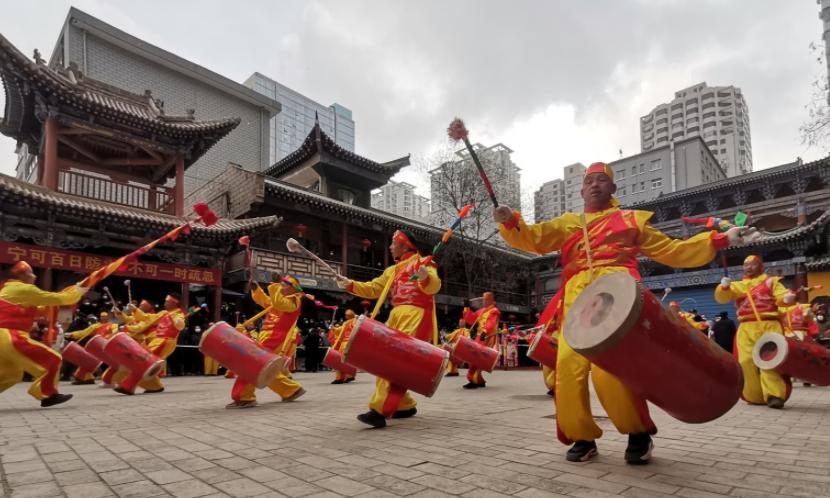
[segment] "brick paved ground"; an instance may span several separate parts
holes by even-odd
[[[417,418],[394,421],[384,430],[368,430],[353,417],[364,408],[373,385],[368,375],[361,375],[357,383],[333,387],[330,373],[296,375],[310,392],[296,403],[280,403],[272,393],[260,391],[260,407],[249,410],[224,410],[231,382],[221,378],[188,377],[167,380],[167,393],[124,397],[94,386],[61,386],[77,396],[68,404],[44,410],[25,394],[26,385],[19,385],[0,395],[0,496],[94,498],[105,496],[137,497],[266,496],[313,497],[342,496],[381,497],[387,496],[542,497],[668,496],[697,497],[724,496],[830,496],[830,389],[797,387],[787,409],[780,411],[740,404],[717,422],[696,426],[679,423],[654,409],[660,432],[652,465],[630,467],[621,462],[626,440],[610,428],[607,419],[599,420],[606,434],[600,441],[600,457],[584,465],[564,462],[565,447],[556,442],[551,400],[544,393],[540,372],[497,372],[486,390],[462,391],[463,377],[446,379],[434,399],[422,400]]]

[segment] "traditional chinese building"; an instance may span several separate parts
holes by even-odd
[[[402,227],[413,234],[424,254],[428,254],[445,230],[370,208],[370,191],[388,182],[389,178],[410,162],[408,156],[384,163],[380,163],[341,148],[316,125],[299,149],[275,164],[263,174],[248,171],[237,165],[231,165],[211,183],[194,192],[188,200],[207,202],[220,214],[235,218],[254,216],[279,216],[285,221],[274,231],[255,237],[255,266],[260,273],[259,280],[267,280],[271,271],[291,273],[298,276],[304,287],[331,300],[347,302],[353,299],[337,288],[332,275],[313,260],[287,251],[285,241],[292,236],[351,279],[368,280],[378,275],[391,263],[388,248],[393,231]],[[448,251],[439,258],[439,268],[444,284],[437,300],[440,314],[457,313],[463,299],[490,289],[495,292],[499,306],[506,312],[518,314],[527,319],[532,312],[527,299],[531,256],[485,244],[479,252],[488,255],[481,258],[478,274],[486,277],[470,285],[464,274],[461,250],[475,251],[476,247],[458,237],[449,242],[457,251]],[[227,280],[241,285],[245,279],[245,254],[240,252],[229,260]],[[348,305],[356,307],[358,299]]]
[[[199,122],[192,111],[185,116],[168,116],[149,90],[140,96],[85,77],[77,68],[53,69],[46,66],[37,53],[32,61],[0,35],[0,74],[6,93],[6,107],[0,123],[0,133],[18,140],[23,180],[0,175],[0,264],[25,259],[41,271],[40,286],[51,290],[79,280],[79,276],[158,237],[184,222],[189,211],[184,204],[184,176],[187,168],[240,123],[236,118]],[[190,235],[159,247],[119,274],[126,277],[182,284],[182,292],[186,297],[192,285],[211,287],[214,310],[218,314],[224,262],[239,236],[277,225],[277,216],[240,220],[223,220],[213,227],[195,227]],[[146,291],[159,293],[159,287],[146,285]],[[122,285],[113,289],[123,297]]]
[[[641,260],[640,268],[644,283],[660,295],[666,286],[672,289],[669,299],[680,301],[686,309],[694,308],[712,318],[720,311],[728,310],[733,317],[731,305],[720,305],[714,302],[714,288],[724,275],[724,268],[733,279],[740,278],[742,261],[748,254],[759,254],[764,258],[767,272],[772,275],[782,275],[789,286],[822,284],[830,289],[830,260],[827,256],[830,240],[830,157],[807,163],[798,161],[668,194],[651,201],[626,207],[654,211],[654,225],[675,238],[684,238],[703,230],[703,226],[684,223],[680,217],[718,217],[731,220],[738,211],[751,214],[751,224],[762,230],[763,238],[750,246],[728,250],[707,268],[690,270],[675,270],[646,259]],[[539,301],[547,302],[559,287],[559,271],[549,269],[540,276]],[[813,298],[826,294],[825,290],[809,296]],[[554,255],[539,260],[555,262]]]

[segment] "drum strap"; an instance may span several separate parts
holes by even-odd
[[[588,232],[586,217],[583,211],[580,215],[580,221],[582,226],[582,230],[583,238],[585,246],[585,251],[589,269],[589,280],[593,281],[594,272],[593,269],[593,263],[590,245],[590,240]]]
[[[752,292],[755,288],[751,288],[747,290],[746,295],[754,314],[757,321],[760,322],[762,321],[753,297],[752,296]]]

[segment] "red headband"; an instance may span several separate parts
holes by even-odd
[[[592,174],[599,173],[603,173],[607,175],[613,182],[614,178],[614,173],[612,169],[605,163],[601,162],[595,162],[588,167],[586,171],[585,176]]]
[[[393,236],[393,240],[397,241],[413,251],[417,251],[417,249],[406,234],[400,230],[396,230]]]
[[[10,270],[10,274],[15,276],[28,273],[32,273],[32,269],[30,265],[26,262],[21,260],[14,264]]]

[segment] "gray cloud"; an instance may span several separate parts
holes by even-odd
[[[800,146],[797,127],[805,119],[804,104],[809,101],[810,83],[820,70],[806,47],[822,35],[817,6],[812,2],[751,1],[672,1],[668,0],[518,1],[296,1],[272,2],[125,2],[79,1],[74,5],[141,38],[238,81],[258,70],[323,103],[339,102],[355,111],[358,152],[381,161],[409,153],[427,155],[442,138],[446,125],[454,115],[463,116],[477,141],[502,141],[515,150],[526,188],[558,176],[566,163],[616,158],[618,148],[628,154],[639,151],[638,118],[658,103],[670,100],[675,90],[700,82],[741,87],[749,104],[756,169],[791,161],[797,155],[819,155]],[[2,33],[28,53],[36,46],[48,55],[70,3],[3,1]],[[13,166],[8,139],[0,143],[0,170],[8,173]],[[410,171],[402,177],[425,185]]]

